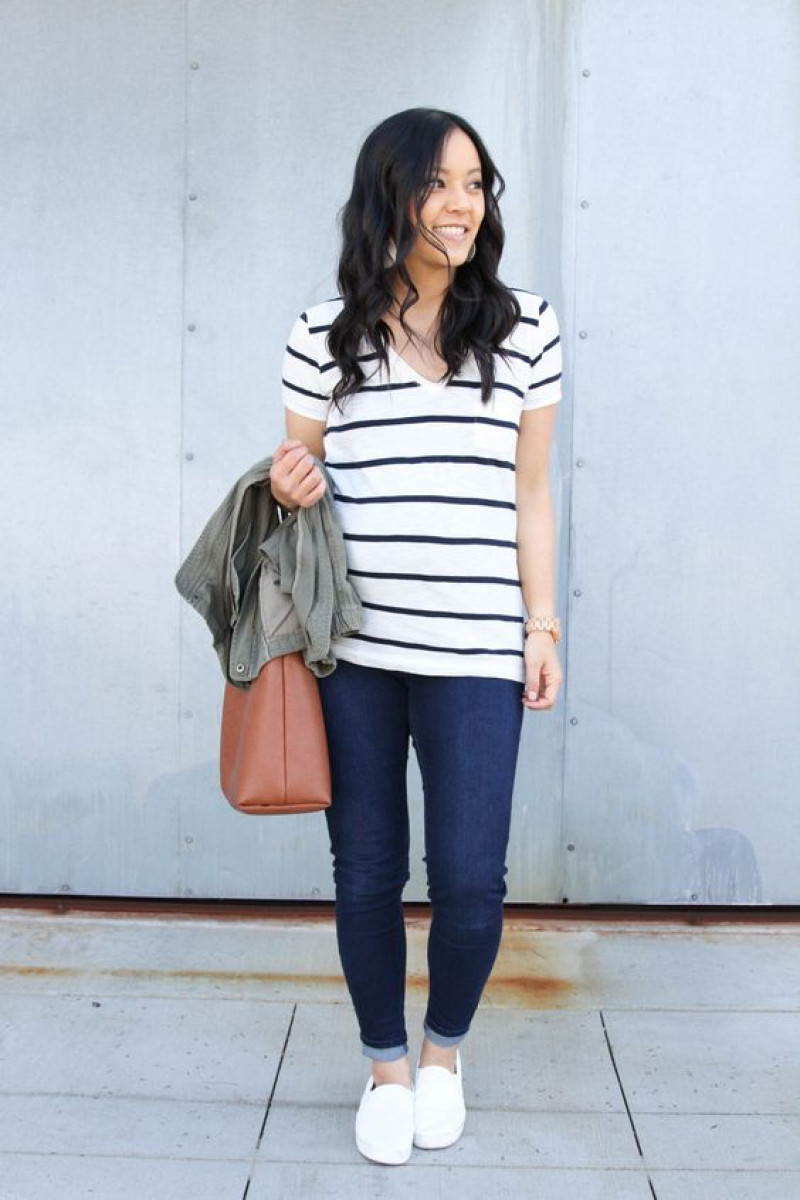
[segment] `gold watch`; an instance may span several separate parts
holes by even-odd
[[[550,633],[554,642],[557,643],[561,640],[560,622],[558,617],[546,617],[536,616],[526,620],[525,625],[525,631],[526,635],[535,631],[545,631]]]

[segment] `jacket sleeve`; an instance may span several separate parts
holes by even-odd
[[[360,599],[347,578],[345,546],[341,528],[336,518],[332,496],[332,479],[323,462],[314,459],[326,478],[326,491],[316,504],[298,510],[294,587],[292,593],[295,609],[305,634],[306,647],[304,653],[305,664],[320,678],[330,673],[336,668],[336,659],[331,647],[332,637],[346,635],[360,628],[363,614]]]
[[[179,594],[203,617],[212,635],[213,645],[223,671],[227,678],[232,626],[231,594],[228,582],[228,568],[230,537],[238,487],[236,484],[209,519],[191,550],[179,568],[174,581]]]

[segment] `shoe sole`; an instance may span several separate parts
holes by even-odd
[[[356,1137],[356,1144],[359,1151],[364,1157],[372,1161],[386,1165],[400,1165],[408,1161],[410,1157],[413,1144],[409,1148],[405,1156],[395,1155],[397,1156],[389,1155],[384,1151],[380,1151],[359,1137]]]
[[[438,1140],[434,1137],[429,1137],[425,1135],[415,1135],[413,1143],[416,1147],[424,1149],[442,1149],[454,1144],[462,1135],[465,1123],[464,1121],[458,1129],[458,1130],[449,1140],[445,1141]]]

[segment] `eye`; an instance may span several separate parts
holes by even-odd
[[[429,179],[426,187],[432,190],[440,183],[444,186],[444,182],[441,178]],[[471,181],[471,183],[477,190],[483,190],[483,180],[481,179]]]

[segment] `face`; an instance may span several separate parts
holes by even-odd
[[[421,221],[426,230],[445,245],[453,269],[464,262],[476,237],[485,212],[485,205],[480,160],[473,142],[463,130],[456,128],[448,134],[443,147],[439,170],[431,179],[432,189],[421,210]],[[447,266],[447,258],[442,250],[429,243],[419,232],[407,261],[410,267],[414,264],[437,267]]]

